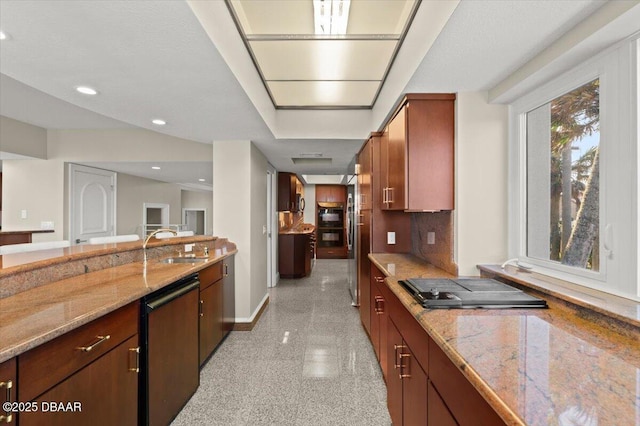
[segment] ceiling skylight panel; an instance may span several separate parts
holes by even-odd
[[[371,104],[377,92],[380,82],[344,81],[276,81],[267,83],[273,97],[278,105],[289,107],[355,107]]]

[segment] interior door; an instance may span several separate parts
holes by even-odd
[[[70,204],[69,213],[70,233],[69,238],[73,244],[85,244],[89,238],[115,235],[116,189],[116,172],[72,164],[69,168],[69,196]]]

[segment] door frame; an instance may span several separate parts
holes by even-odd
[[[75,245],[76,236],[73,225],[74,221],[74,211],[75,205],[73,196],[76,185],[74,177],[74,173],[77,171],[93,172],[98,171],[105,175],[110,174],[113,180],[113,209],[112,216],[113,220],[111,224],[111,235],[116,235],[117,215],[117,173],[113,171],[83,165],[74,163],[68,163],[67,177],[68,181],[67,195],[68,201],[68,219],[67,223],[68,229],[68,238],[71,244]]]
[[[274,166],[268,163],[267,170],[267,287],[275,287],[279,280],[278,262],[277,229],[278,213],[276,209],[277,205],[277,172]]]
[[[141,237],[145,238],[148,233],[147,230],[147,208],[157,208],[161,209],[161,225],[169,226],[170,222],[170,204],[166,203],[150,203],[144,202],[143,204]]]
[[[184,225],[186,225],[186,212],[188,211],[203,212],[204,220],[204,234],[202,235],[208,235],[207,232],[207,216],[206,209],[204,208],[182,208],[182,214],[181,221],[182,219]]]

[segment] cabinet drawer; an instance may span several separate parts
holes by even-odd
[[[224,262],[220,261],[202,270],[198,273],[200,283],[200,288],[204,289],[212,284],[217,281],[223,278],[223,263]]]
[[[433,340],[429,339],[429,378],[453,416],[459,425],[483,425],[492,426],[505,424],[497,414],[471,384],[462,373]]]
[[[138,333],[139,315],[139,302],[134,302],[113,312],[91,322],[27,352],[18,357],[19,373],[19,397],[21,401],[30,401],[72,374],[101,356],[130,337]]]

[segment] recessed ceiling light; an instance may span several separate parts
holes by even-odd
[[[8,35],[5,32],[1,31],[0,32],[0,40],[6,40],[8,39]]]
[[[205,182],[206,180],[202,178],[198,179],[199,182]]]
[[[163,126],[166,125],[166,121],[161,119],[154,119],[153,118],[152,123],[159,126]]]
[[[98,93],[97,90],[94,89],[90,87],[84,86],[79,86],[75,89],[80,93],[88,95],[95,95]]]
[[[154,170],[159,170],[162,168],[158,166],[152,166],[151,168]]]

